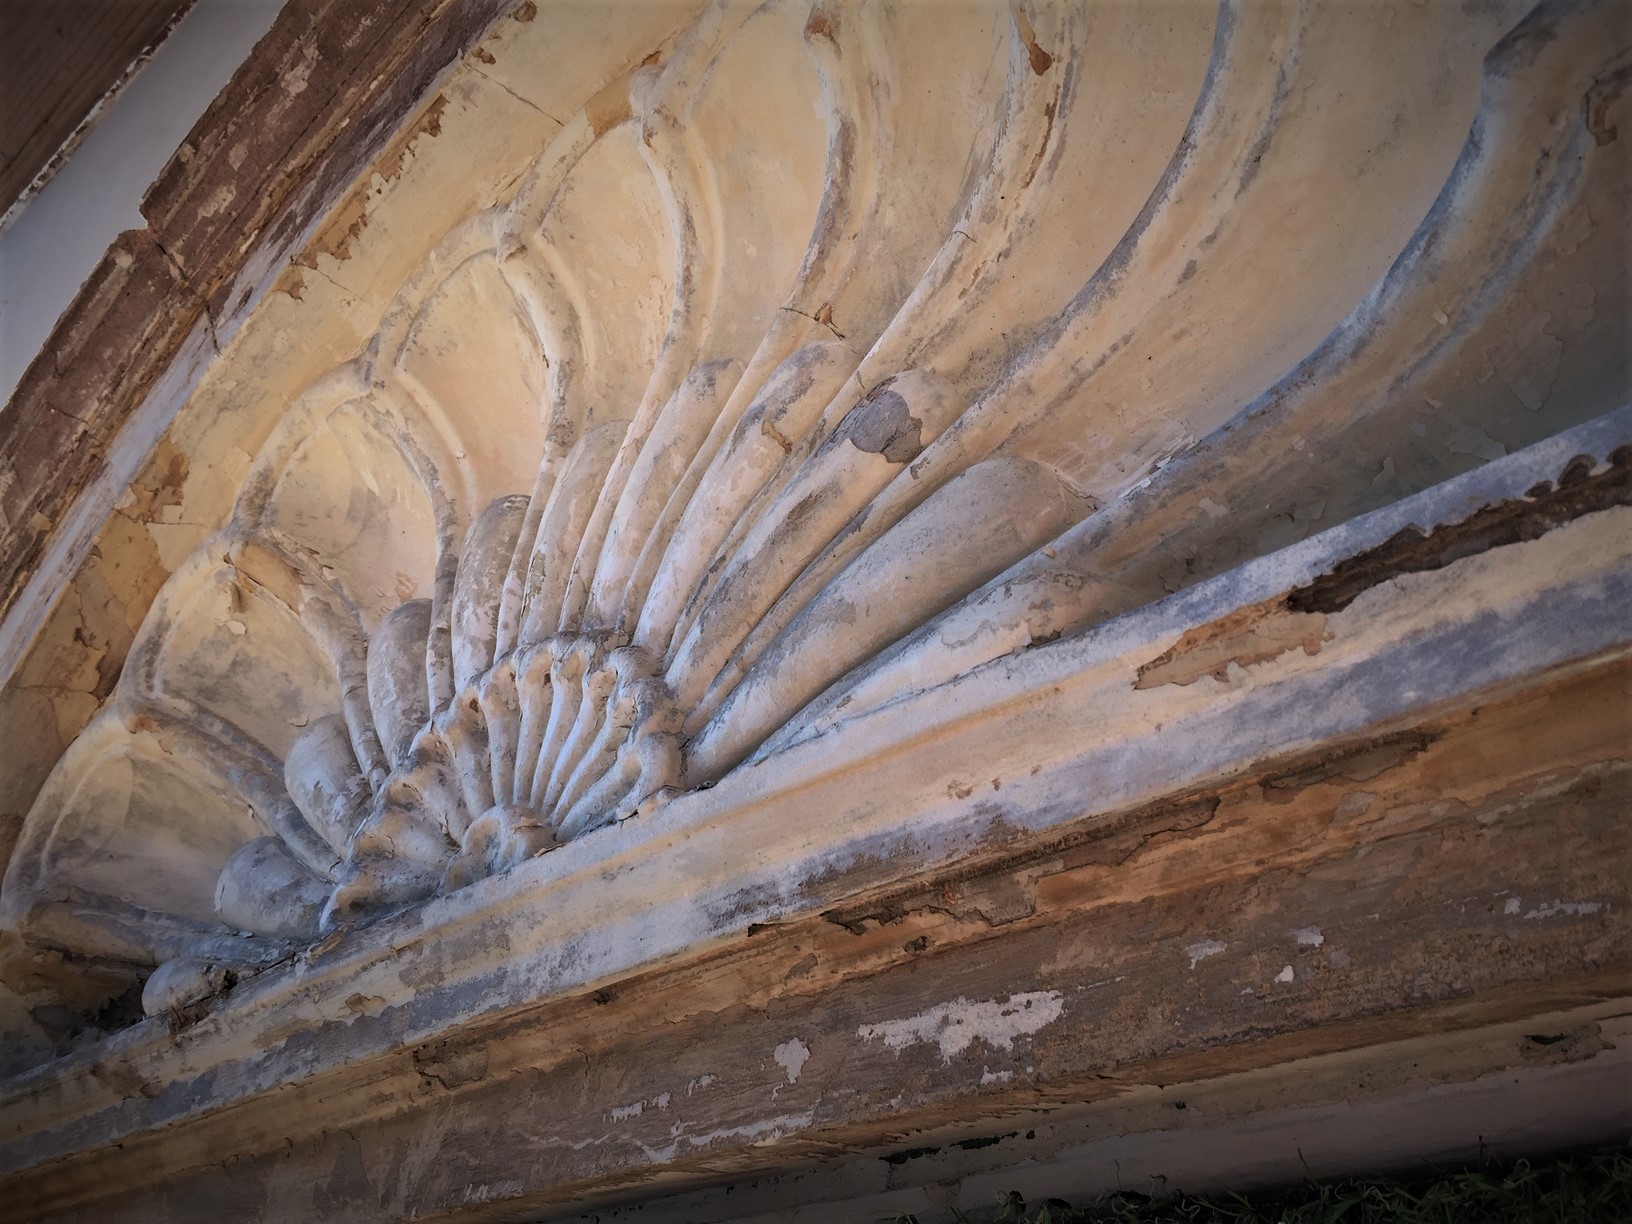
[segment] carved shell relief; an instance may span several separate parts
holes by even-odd
[[[1527,14],[1529,4],[1400,6],[1385,81],[1368,68],[1381,28],[1366,5],[1143,5],[790,3],[717,3],[563,125],[506,202],[435,240],[364,353],[310,389],[257,454],[229,522],[171,576],[147,618],[112,700],[61,760],[31,812],[4,886],[4,917],[34,944],[147,974],[150,1011],[187,996],[206,966],[264,964],[331,931],[472,883],[667,801],[848,717],[1118,613],[1471,465],[1602,411],[1606,344],[1581,344],[1552,359],[1566,398],[1505,379],[1500,352],[1533,340],[1533,311],[1582,337],[1614,320],[1617,289],[1583,218],[1625,214],[1624,188],[1582,118],[1581,97],[1620,63],[1613,4]]]

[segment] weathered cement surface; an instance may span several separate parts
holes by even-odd
[[[545,112],[567,113],[601,85],[639,62],[685,14],[665,4],[624,8],[624,20],[609,28],[590,7],[575,6],[541,26],[526,3],[482,37],[459,74],[429,98],[398,95],[412,84],[406,68],[336,61],[311,88],[298,89],[310,44],[348,32],[327,49],[342,57],[433,55],[441,23],[366,20],[359,11],[292,3],[263,49],[262,74],[290,69],[290,88],[266,91],[264,81],[243,86],[264,107],[288,102],[256,130],[260,140],[282,131],[293,143],[296,170],[229,155],[208,161],[216,177],[198,207],[224,229],[255,220],[237,209],[208,209],[208,198],[227,188],[259,210],[268,197],[240,176],[271,174],[305,201],[306,219],[285,229],[275,224],[262,243],[222,237],[220,250],[238,252],[209,281],[262,277],[273,290],[238,312],[213,315],[214,336],[235,355],[233,363],[215,362],[217,347],[197,310],[201,291],[187,283],[145,306],[131,290],[138,269],[117,250],[63,328],[70,339],[80,317],[106,337],[85,349],[84,361],[107,355],[106,393],[77,383],[80,358],[38,371],[47,405],[10,404],[4,428],[61,434],[61,447],[35,452],[18,437],[0,446],[1,464],[30,453],[6,487],[21,499],[96,471],[98,483],[51,533],[51,554],[35,572],[35,602],[17,606],[0,627],[0,658],[12,675],[0,703],[0,855],[9,855],[27,811],[58,758],[107,700],[161,585],[229,514],[258,447],[306,385],[366,345],[388,303],[375,286],[401,284],[439,233],[514,191],[517,172],[561,125]],[[342,179],[359,174],[358,149],[325,143],[323,133],[337,125],[361,137],[362,98],[382,91],[402,107],[374,173],[335,183],[328,152],[347,164]],[[12,993],[0,986],[8,1060],[37,1060],[86,1022],[41,1031]],[[187,316],[198,320],[184,353],[171,359],[151,331]],[[577,46],[572,62],[541,78],[527,67],[558,37]],[[84,425],[51,407],[83,417],[92,402],[116,414],[93,446]],[[132,362],[154,364],[159,381],[143,399]],[[229,92],[215,110],[239,122],[250,102]],[[186,219],[178,188],[170,197],[179,221],[202,226],[205,217]],[[332,212],[317,188],[345,192]],[[115,306],[130,317],[95,322]],[[95,1013],[94,992],[73,1002]],[[435,11],[457,17],[459,6],[440,5]],[[208,115],[200,128],[220,137]]]
[[[117,1187],[132,1214],[212,1202],[225,1148],[270,1215],[521,1212],[748,1168],[1011,1108],[1092,1098],[1110,1066],[1181,1078],[1622,996],[1627,986],[1617,815],[1624,812],[1629,490],[1621,121],[1628,46],[1613,3],[1409,6],[1385,21],[1363,6],[814,6],[788,3],[633,6],[613,25],[586,7],[522,5],[491,29],[375,157],[367,122],[339,203],[242,250],[187,202],[274,120],[304,68],[280,61],[249,123],[222,113],[149,203],[176,240],[118,266],[152,285],[234,269],[196,294],[200,362],[121,370],[140,401],[33,583],[61,600],[9,615],[0,642],[30,649],[0,713],[30,747],[0,775],[0,807],[19,827],[2,890],[6,1029],[59,1059],[11,1081],[0,1100],[0,1167],[29,1211],[70,1214]],[[673,1070],[763,1047],[675,1130]],[[312,1172],[341,1126],[372,1144],[362,1173],[317,1202]],[[443,64],[465,36],[452,6],[392,53]],[[436,73],[378,77],[405,99]]]
[[[783,754],[781,789],[758,799],[731,780],[241,984],[208,1011],[155,1020],[16,1085],[4,1109],[20,1128],[7,1156],[21,1193],[52,1195],[20,1167],[85,1148],[99,1186],[157,1162],[206,1163],[221,1141],[242,1156],[342,1118],[422,1136],[430,1085],[491,1094],[449,1137],[493,1118],[469,1150],[494,1154],[493,1179],[542,1143],[541,1202],[652,1174],[758,1167],[767,1137],[794,1144],[776,1160],[824,1152],[830,1126],[858,1143],[1019,1104],[1095,1097],[1107,1068],[1150,1063],[1159,1082],[1544,1011],[1627,990],[1626,847],[1616,833],[1627,799],[1624,641],[1625,509],[1609,510],[1435,570],[1394,576],[1330,617],[1319,657],[1294,649],[1244,669],[1138,688],[1140,668],[1210,619],[1232,619],[1221,594],[1260,607],[1273,582],[1295,591],[1416,522],[1432,530],[1431,500],[1461,511],[1471,489],[1537,488],[1537,469],[1625,427],[1624,414],[1437,490],[1076,641],[1060,640],[993,669],[980,705],[1032,730],[986,758],[992,777],[966,780],[942,757],[970,759],[954,694],[921,695],[942,743],[930,746],[910,709],[885,710],[904,753],[858,719],[856,761],[846,764],[846,727]],[[380,1188],[426,1208],[466,1193],[469,1158],[409,1161],[431,1180]],[[695,1122],[642,1108],[608,1130],[599,1114],[683,1091],[679,1076],[723,1081]],[[576,1105],[505,1140],[507,1093]],[[1122,692],[1128,719],[1158,729],[1150,755],[1106,717],[1105,683]],[[1344,661],[1352,623],[1377,652]],[[1073,698],[1069,677],[1095,677],[1094,658],[1119,660]],[[895,782],[882,812],[865,767]],[[1266,743],[1298,742],[1309,746],[1263,765]],[[630,978],[656,957],[678,958],[676,969]],[[1566,584],[1529,599],[1523,589],[1553,574]],[[751,1074],[738,1052],[764,1046],[765,1064]]]
[[[462,966],[454,982],[417,987],[413,1007],[430,1026],[562,990],[876,884],[907,870],[960,861],[987,842],[1080,816],[1083,792],[1106,814],[1223,776],[1279,752],[1343,742],[1402,715],[1622,648],[1626,508],[1597,512],[1532,542],[1499,547],[1444,569],[1389,580],[1328,620],[1319,655],[1297,647],[1219,679],[1150,685],[1151,666],[1216,624],[1239,626],[1244,608],[1271,619],[1290,594],[1385,544],[1411,521],[1454,533],[1470,507],[1520,499],[1584,454],[1620,452],[1629,417],[1624,411],[1139,613],[1078,639],[1056,642],[844,721],[707,791],[681,796],[658,816],[615,825],[515,869],[509,887],[473,888],[387,924],[376,939],[324,940],[324,955],[296,976],[301,990],[318,994],[383,973],[382,998],[399,991],[402,940],[446,928],[425,950],[432,963]],[[13,861],[11,902],[30,925],[68,941],[96,915],[60,902],[36,873],[43,846]],[[611,878],[646,904],[634,914],[604,883]],[[1622,466],[1601,463],[1596,482],[1617,481]],[[348,1019],[334,994],[318,1013]],[[282,1071],[266,1062],[256,1077],[275,1084]],[[1253,657],[1264,653],[1254,632],[1243,645]],[[985,779],[968,775],[972,759],[991,772]],[[266,1006],[281,1007],[281,986],[266,995]],[[483,933],[504,928],[501,946]]]
[[[309,271],[345,288],[373,327],[361,355],[316,379],[289,405],[256,342],[295,347],[269,314],[211,372],[258,408],[259,441],[204,411],[154,454],[165,474],[129,494],[179,531],[114,693],[33,801],[5,901],[14,916],[54,897],[22,930],[32,947],[86,966],[70,1015],[142,978],[151,1012],[266,964],[324,933],[458,887],[724,776],[755,753],[1117,613],[1171,585],[1172,550],[1135,545],[1201,514],[1223,533],[1183,565],[1192,578],[1281,530],[1274,500],[1258,511],[1259,455],[1278,454],[1353,512],[1378,493],[1344,492],[1330,437],[1398,399],[1400,378],[1461,359],[1506,326],[1490,265],[1510,289],[1579,280],[1585,228],[1625,187],[1595,156],[1607,131],[1571,107],[1618,71],[1610,7],[1414,16],[1397,32],[1346,10],[1198,9],[1166,22],[1130,9],[825,14],[774,4],[693,14],[661,5],[611,36],[569,12],[506,24],[465,63],[469,124],[507,116],[476,152],[509,150],[434,243],[363,291],[357,246],[391,211],[356,193],[334,211],[284,278],[302,305]],[[1598,314],[1576,312],[1570,349],[1587,355],[1586,395],[1557,402],[1527,382],[1511,439],[1546,434],[1611,393],[1616,347],[1597,343]],[[1170,84],[1137,149],[1100,146],[1099,92],[1118,98],[1118,52],[1147,54]],[[1360,107],[1343,103],[1354,38],[1376,39],[1403,63]],[[376,163],[387,182],[454,118],[451,85]],[[1352,180],[1337,246],[1303,187],[1309,165]],[[1322,632],[1318,609],[1249,629],[1265,659]],[[211,227],[176,220],[167,259],[220,261]],[[588,52],[538,92],[528,58],[576,37]],[[120,652],[109,646],[57,735],[106,695]],[[185,159],[149,200],[161,219],[201,170]],[[1126,177],[1150,189],[1077,209],[1078,189]],[[91,640],[65,603],[60,642],[66,663]],[[757,190],[736,171],[778,159],[785,171]],[[13,688],[20,717],[50,697],[26,683]],[[1416,323],[1429,307],[1447,333],[1423,345]],[[317,306],[289,316],[306,336],[325,322]],[[235,116],[208,133],[232,158]],[[915,222],[925,212],[958,218],[949,231]],[[1452,89],[1458,106],[1432,104],[1420,90]],[[420,182],[445,187],[458,154]],[[924,109],[953,80],[956,105]],[[753,124],[729,119],[751,96]]]
[[[954,1208],[980,1220],[1004,1194],[1017,1190],[1033,1205],[1056,1197],[1078,1204],[1125,1189],[1155,1195],[1176,1189],[1226,1191],[1396,1170],[1406,1175],[1613,1141],[1628,1132],[1632,1110],[1619,1088],[1632,1079],[1632,1021],[1623,1002],[1529,1018],[1525,1022],[1390,1043],[1197,1082],[1135,1086],[1119,1082],[1118,1096],[1088,1106],[1003,1112],[983,1127],[902,1134],[893,1143],[847,1157],[836,1155],[666,1198],[565,1210],[553,1218],[589,1221],[733,1221],[739,1224],[801,1224],[838,1219],[884,1220],[905,1212],[926,1224],[955,1221]]]
[[[1131,1086],[1192,1081],[1303,1057],[1535,1015],[1623,995],[1632,984],[1627,857],[1616,834],[1627,800],[1624,663],[1415,724],[1334,759],[1330,753],[1005,857],[981,869],[928,878],[916,894],[879,897],[802,922],[778,924],[695,964],[622,982],[308,1081],[274,1087],[259,1105],[202,1112],[196,1120],[7,1180],[27,1219],[88,1210],[114,1218],[188,1218],[187,1211],[248,1210],[265,1218],[388,1218],[399,1212],[510,1219],[591,1193],[635,1193],[892,1142],[910,1149],[906,1133],[1059,1104],[1115,1098]],[[92,1073],[140,1114],[221,1093],[223,1079],[144,1081],[138,1062]],[[356,994],[349,1002],[358,1036],[392,1019],[388,1001]],[[100,1198],[108,1185],[120,1185],[125,1206]],[[154,1198],[133,1203],[130,1189],[145,1183]]]

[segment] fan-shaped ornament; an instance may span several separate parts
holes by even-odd
[[[1045,5],[825,4],[715,3],[592,89],[565,124],[528,112],[546,133],[506,168],[502,197],[432,239],[356,357],[308,387],[260,441],[229,518],[173,571],[146,617],[113,697],[63,756],[30,810],[0,894],[0,911],[28,943],[146,983],[154,1011],[334,932],[479,881],[713,782],[857,715],[1126,611],[1253,555],[1465,469],[1473,452],[1421,441],[1420,404],[1438,404],[1435,429],[1520,448],[1606,406],[1581,390],[1564,407],[1451,396],[1433,380],[1503,345],[1516,303],[1594,284],[1572,387],[1612,386],[1602,333],[1625,286],[1574,234],[1625,210],[1624,185],[1578,121],[1582,97],[1617,68],[1613,4],[1517,13],[1413,9],[1411,37],[1392,36],[1387,88],[1353,105],[1379,24],[1364,6]],[[1309,456],[1346,456],[1311,476]]]

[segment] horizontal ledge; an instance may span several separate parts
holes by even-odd
[[[1432,717],[1361,752],[1251,773],[1183,803],[1159,803],[1103,824],[1088,837],[1019,850],[994,866],[931,876],[912,894],[774,926],[720,951],[450,1034],[180,1127],[160,1129],[8,1178],[5,1189],[23,1210],[117,1219],[158,1194],[190,1209],[222,1209],[219,1153],[234,1154],[231,1185],[280,1218],[362,1220],[409,1201],[425,1216],[537,1218],[636,1201],[727,1177],[785,1179],[808,1162],[850,1154],[910,1178],[932,1171],[933,1133],[960,1126],[982,1151],[1027,1111],[1059,1122],[1081,1107],[1113,1106],[1164,1084],[1212,1085],[1237,1107],[1236,1073],[1340,1053],[1372,1091],[1389,1049],[1511,1022],[1523,1037],[1495,1053],[1515,1067],[1578,1059],[1601,1047],[1604,1033],[1548,1014],[1625,996],[1632,985],[1632,872],[1618,837],[1629,766],[1612,720],[1630,674],[1625,660]],[[356,1031],[392,1020],[382,1001],[355,997]],[[101,1071],[134,1098],[143,1092],[137,1067]],[[1455,1060],[1416,1065],[1413,1074],[1455,1078]],[[337,1166],[336,1144],[375,1155]],[[1005,1138],[988,1155],[1015,1154]]]
[[[507,873],[321,945],[237,987],[181,1032],[159,1017],[16,1079],[0,1095],[0,1175],[70,1157],[264,1098],[291,1084],[339,1074],[396,1051],[591,991],[653,967],[702,956],[761,927],[797,921],[948,868],[1086,830],[1120,813],[1238,776],[1266,762],[1356,741],[1374,730],[1627,653],[1632,644],[1624,609],[1632,604],[1632,508],[1618,504],[1550,525],[1538,537],[1477,548],[1438,568],[1374,569],[1373,582],[1330,611],[1291,609],[1286,600],[1358,558],[1376,558],[1408,526],[1428,535],[1556,480],[1582,454],[1597,468],[1632,439],[1632,408],[1620,411],[1077,636],[1031,649],[838,725],[648,816],[594,833]],[[1615,466],[1588,479],[1623,481]]]

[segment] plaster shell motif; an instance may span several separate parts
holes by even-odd
[[[476,881],[609,822],[634,817],[854,714],[1150,599],[1141,559],[1232,505],[1258,548],[1251,494],[1310,439],[1336,439],[1392,412],[1404,370],[1431,370],[1492,321],[1563,224],[1625,188],[1589,161],[1578,99],[1617,68],[1612,5],[1406,9],[1387,35],[1361,5],[1137,6],[827,5],[719,3],[567,121],[504,205],[472,217],[432,248],[363,355],[310,389],[259,453],[229,523],[170,578],[146,621],[111,704],[73,744],[36,802],[5,881],[5,917],[34,943],[106,965],[151,966],[150,1011],[199,994],[224,967],[265,964],[336,929]],[[1364,47],[1383,44],[1402,65],[1379,90]],[[1432,484],[1447,461],[1424,450],[1400,483]],[[1563,424],[1547,413],[1507,429],[1511,446]],[[1136,97],[1137,138],[1101,115],[1127,114]]]

